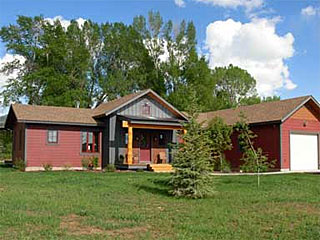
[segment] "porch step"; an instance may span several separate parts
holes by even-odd
[[[150,171],[157,172],[173,172],[173,168],[171,164],[149,164],[148,166],[148,170]]]

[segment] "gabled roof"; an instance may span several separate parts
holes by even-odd
[[[9,112],[9,116],[11,111],[13,112],[18,122],[26,122],[32,123],[30,122],[43,123],[53,123],[53,122],[62,124],[64,123],[69,124],[71,123],[77,125],[98,125],[98,123],[92,116],[92,109],[77,108],[65,107],[43,106],[32,105],[18,104],[12,104]]]
[[[175,115],[180,119],[187,120],[186,116],[180,112],[170,104],[150,89],[130,94],[118,99],[109,102],[103,103],[94,109],[90,109],[66,107],[42,106],[34,105],[16,104],[12,104],[9,112],[9,116],[10,116],[6,122],[6,127],[9,127],[13,114],[18,122],[33,123],[47,123],[81,125],[95,126],[100,124],[99,119],[101,117],[105,117],[141,97],[147,95],[151,97],[163,105]]]
[[[245,115],[248,124],[254,124],[270,122],[283,122],[297,110],[306,103],[310,101],[319,108],[319,115],[320,113],[320,108],[318,102],[311,96],[304,96],[290,99],[268,102],[246,106],[242,106],[232,109],[228,109],[210,112],[200,113],[197,120],[205,125],[211,120],[216,117],[220,117],[224,120],[226,124],[231,125],[235,123],[240,120],[239,116],[241,112]]]
[[[93,114],[96,117],[105,116],[114,111],[122,107],[144,95],[148,90],[143,90],[145,91],[142,91],[130,94],[117,99],[115,99],[109,102],[104,102],[94,109]]]
[[[185,120],[187,120],[187,118],[184,114],[174,107],[169,103],[152,90],[151,89],[147,89],[139,92],[130,94],[118,99],[109,102],[103,103],[96,108],[94,110],[94,117],[98,117],[107,116],[113,113],[121,108],[142,97],[147,95],[159,102],[159,103],[163,105],[175,115]]]

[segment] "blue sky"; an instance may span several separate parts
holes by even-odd
[[[19,0],[0,0],[0,27],[15,23],[17,15],[37,16],[41,14],[48,19],[59,15],[68,20],[80,18],[89,19],[98,22],[111,22],[120,21],[130,24],[135,15],[146,15],[151,10],[159,10],[165,20],[170,19],[177,23],[183,19],[194,22],[196,26],[199,50],[209,58],[211,67],[232,63],[247,69],[258,81],[261,95],[277,94],[284,98],[312,94],[320,101],[320,0],[315,1],[307,0],[278,0],[274,1],[256,0],[175,0],[180,3],[180,8],[174,0],[162,0],[158,1],[148,0],[120,0],[116,1],[104,0],[57,0]],[[0,59],[6,55],[4,44],[0,42]],[[258,3],[252,8],[251,3]],[[224,42],[229,42],[226,46]]]

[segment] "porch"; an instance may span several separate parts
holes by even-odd
[[[172,171],[172,167],[170,163],[172,162],[172,149],[171,145],[177,142],[177,131],[183,131],[182,123],[174,119],[160,119],[123,116],[119,116],[119,120],[121,121],[121,126],[125,131],[125,142],[126,146],[124,159],[117,166],[118,169],[130,169],[134,170],[141,169],[147,169],[153,171],[165,172]]]

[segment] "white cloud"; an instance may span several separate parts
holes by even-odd
[[[264,0],[194,0],[194,1],[203,3],[208,4],[210,4],[214,6],[218,6],[228,8],[232,8],[243,7],[250,11],[253,9],[258,8],[263,6],[264,2]]]
[[[186,5],[184,0],[174,0],[174,3],[179,7],[185,7]]]
[[[15,55],[7,53],[1,58],[0,59],[0,69],[1,69],[6,65],[4,64],[12,62],[16,60],[20,61],[20,63],[23,63],[25,60],[23,56],[19,55]],[[8,79],[12,78],[16,78],[17,76],[17,71],[14,71],[8,75],[3,73],[0,73],[0,89],[7,83]]]
[[[19,63],[23,63],[25,60],[23,56],[19,55],[15,55],[7,53],[1,58],[0,56],[0,69],[1,69],[6,65],[4,64],[17,60],[21,62]],[[14,71],[8,75],[4,73],[0,73],[0,91],[2,91],[4,86],[6,85],[8,80],[11,78],[16,78],[18,73],[16,72],[18,71]],[[8,107],[5,107],[1,105],[0,108],[0,115],[2,115],[7,114],[8,110]],[[1,98],[0,100],[2,101],[3,99]]]
[[[276,33],[275,28],[280,19],[260,19],[256,18],[248,23],[237,22],[231,19],[224,21],[217,21],[212,23],[207,26],[206,35],[206,48],[208,51],[208,55],[210,67],[225,66],[232,64],[247,70],[257,81],[257,89],[259,94],[263,96],[274,94],[279,89],[283,88],[289,90],[293,89],[297,86],[290,79],[288,66],[283,61],[292,57],[294,53],[293,43],[295,39],[291,33],[281,36]]]
[[[67,29],[71,22],[70,21],[70,20],[65,19],[61,16],[56,16],[52,18],[45,18],[44,20],[51,24],[51,25],[54,24],[55,21],[60,21],[61,24],[63,28]],[[81,29],[84,24],[86,20],[87,19],[80,18],[76,19],[76,21]]]
[[[302,15],[307,16],[312,16],[316,15],[319,10],[310,5],[310,6],[307,7],[302,9],[301,12]]]

